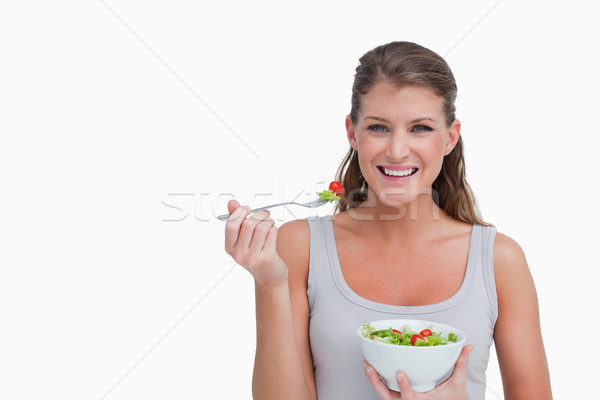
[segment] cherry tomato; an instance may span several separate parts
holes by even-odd
[[[329,190],[330,190],[336,194],[336,195],[341,196],[344,190],[342,185],[340,182],[334,181],[332,182],[331,182],[329,186]]]
[[[420,334],[421,336],[426,337],[431,336],[432,334],[431,330],[427,329],[425,329],[420,332]]]
[[[403,338],[402,332],[398,330],[394,329],[392,329],[392,331],[400,335],[400,340],[404,339]]]
[[[417,334],[413,334],[411,338],[411,345],[413,345],[414,346],[418,339],[419,340],[425,340],[423,336]]]

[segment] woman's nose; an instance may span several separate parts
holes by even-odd
[[[395,159],[399,160],[404,158],[410,154],[410,144],[407,136],[401,133],[397,133],[389,136],[389,140],[388,145],[386,151],[386,155],[391,159]]]

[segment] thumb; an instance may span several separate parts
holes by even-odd
[[[396,377],[401,394],[402,399],[405,400],[414,400],[415,398],[415,393],[411,388],[410,384],[407,377],[401,372],[397,372]]]
[[[469,358],[469,355],[473,349],[473,345],[468,345],[463,348],[459,357],[454,367],[453,376],[462,381],[466,381],[467,366]]]
[[[228,203],[228,208],[229,214],[233,213],[239,206],[240,208],[240,203],[235,200],[230,200]]]

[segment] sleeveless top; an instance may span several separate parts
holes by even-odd
[[[310,258],[307,293],[310,310],[309,334],[318,400],[352,399],[375,400],[379,398],[364,374],[363,359],[357,332],[359,326],[370,321],[386,319],[419,319],[444,323],[462,330],[466,335],[468,344],[472,344],[474,348],[469,357],[466,386],[468,399],[484,399],[486,388],[486,372],[498,309],[493,267],[493,248],[496,229],[475,224],[472,229],[465,277],[459,290],[450,298],[435,304],[416,306],[398,306],[378,303],[361,297],[350,288],[344,279],[338,256],[331,216],[327,215],[323,217],[313,216],[306,218],[310,229]],[[450,373],[436,383],[442,383]]]

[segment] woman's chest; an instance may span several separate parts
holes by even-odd
[[[439,303],[450,298],[458,292],[464,280],[467,266],[469,246],[469,240],[455,240],[435,245],[425,245],[420,248],[393,250],[347,238],[341,237],[336,239],[338,257],[343,277],[350,289],[363,298],[380,303],[405,306],[415,306]]]

